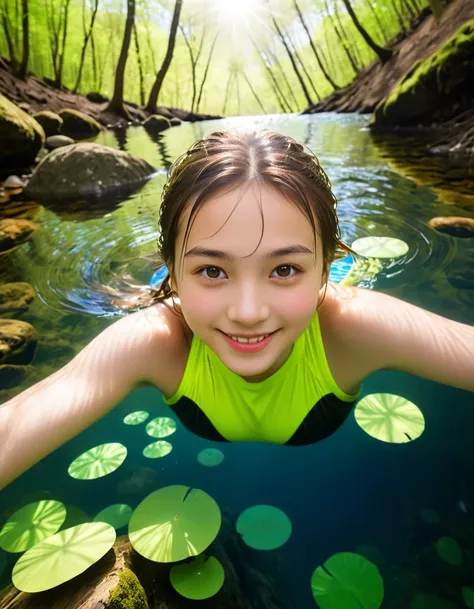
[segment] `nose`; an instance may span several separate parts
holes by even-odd
[[[259,290],[257,286],[253,283],[248,283],[237,288],[232,296],[232,299],[228,307],[228,317],[230,321],[249,327],[255,326],[264,321],[269,317],[270,312],[270,308],[261,289]]]

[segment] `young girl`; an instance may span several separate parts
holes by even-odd
[[[386,295],[369,290],[328,285],[328,273],[338,249],[348,249],[340,242],[335,200],[329,182],[317,159],[291,138],[275,133],[216,132],[196,143],[174,163],[163,193],[159,252],[170,273],[154,296],[154,305],[120,319],[98,336],[65,367],[0,407],[0,488],[111,410],[133,389],[147,383],[164,394],[165,400],[189,429],[208,439],[226,441],[262,441],[294,445],[314,443],[334,432],[344,421],[356,400],[361,382],[378,369],[396,369],[474,392],[474,327],[451,321]]]

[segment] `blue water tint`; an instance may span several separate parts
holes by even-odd
[[[293,535],[281,549],[266,553],[240,549],[230,557],[235,571],[243,574],[248,564],[271,583],[273,597],[281,600],[278,609],[315,609],[310,587],[311,573],[333,553],[367,551],[382,558],[380,568],[386,591],[382,609],[407,609],[419,591],[447,598],[462,608],[461,585],[470,585],[464,575],[474,572],[472,530],[474,503],[472,432],[474,425],[474,395],[392,370],[371,375],[363,384],[361,396],[382,392],[398,394],[417,404],[425,417],[426,431],[417,441],[401,445],[381,443],[364,433],[351,415],[337,432],[319,444],[303,447],[286,447],[257,443],[212,443],[192,434],[179,422],[156,388],[142,387],[129,394],[110,413],[40,462],[2,491],[0,498],[0,528],[14,510],[40,498],[56,499],[84,510],[91,518],[110,504],[126,503],[134,509],[150,492],[170,484],[183,484],[203,489],[217,501],[230,525],[223,529],[221,542],[227,539],[240,512],[255,504],[274,505],[284,511],[292,521]],[[120,143],[112,131],[101,133],[99,141],[143,156],[163,170],[138,193],[128,199],[54,208],[40,208],[41,236],[15,250],[13,281],[29,281],[39,296],[20,319],[34,324],[40,338],[33,366],[45,376],[70,361],[74,353],[124,313],[117,295],[137,286],[148,288],[164,279],[165,268],[156,271],[157,218],[165,170],[171,160],[203,134],[241,124],[280,130],[295,137],[316,153],[329,176],[337,196],[342,240],[347,243],[369,235],[397,237],[411,245],[407,257],[386,263],[371,287],[459,321],[474,324],[474,290],[452,279],[474,267],[472,243],[435,232],[427,224],[432,217],[452,214],[452,209],[431,192],[394,173],[365,130],[366,117],[324,115],[265,117],[193,123],[165,131],[155,142],[141,127],[122,132]],[[126,461],[114,472],[98,480],[78,481],[67,475],[68,465],[82,452],[105,442],[121,442],[128,450]],[[174,450],[162,459],[148,460],[141,452],[150,441],[145,425],[127,426],[122,418],[136,410],[146,410],[152,418],[171,415],[177,422],[177,431],[169,438]],[[460,574],[437,564],[431,552],[439,535],[454,537],[469,558]],[[197,462],[197,454],[207,448],[219,448],[226,456],[218,468],[205,468]],[[331,265],[330,281],[341,281],[350,268],[350,256]],[[419,518],[419,508],[433,508],[441,520],[434,526]],[[0,590],[8,583],[16,556],[6,555],[7,566],[0,575]],[[241,579],[244,593],[257,595],[259,587]],[[225,547],[238,547],[238,539],[232,536]],[[4,391],[4,401],[19,390]],[[457,507],[461,499],[468,514]]]
[[[340,283],[346,278],[350,271],[353,263],[353,259],[351,255],[347,255],[347,256],[343,258],[332,263],[330,268],[329,281],[336,283]]]
[[[165,264],[161,267],[155,271],[150,281],[150,286],[153,287],[158,287],[168,274],[168,270]]]

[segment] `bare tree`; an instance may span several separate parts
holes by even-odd
[[[206,82],[210,65],[214,50],[218,35],[218,32],[212,42],[205,69],[201,83],[196,105],[196,111],[199,112],[199,109],[204,88],[205,82]]]
[[[29,56],[29,27],[28,0],[22,0],[22,28],[23,40],[22,59],[21,64],[19,68],[18,75],[20,79],[25,79],[27,72]]]
[[[272,21],[276,31],[286,51],[298,80],[302,89],[307,102],[310,106],[313,103],[306,86],[297,66],[294,58],[282,32],[275,18],[276,17],[272,17]]]
[[[393,53],[391,50],[384,47],[380,47],[371,37],[365,29],[361,24],[356,15],[351,5],[350,0],[342,0],[345,7],[351,18],[354,25],[363,38],[366,43],[378,56],[382,63],[385,63],[392,57]]]
[[[287,102],[278,82],[275,77],[271,68],[271,64],[266,53],[260,50],[254,38],[251,38],[254,47],[262,62],[269,79],[270,84],[281,109],[282,113],[288,112],[292,112],[292,108]]]
[[[127,119],[131,119],[123,103],[124,83],[124,78],[131,38],[135,18],[136,0],[127,0],[127,16],[121,50],[116,69],[114,89],[113,95],[107,109]]]
[[[241,72],[252,94],[257,102],[263,113],[263,114],[267,114],[267,113],[260,99],[257,94],[248,77],[244,70]]]
[[[167,72],[172,60],[179,21],[183,0],[176,0],[172,19],[167,51],[160,70],[157,75],[149,97],[146,109],[151,112],[155,112],[159,94]]]
[[[306,33],[312,50],[318,65],[325,78],[330,85],[335,89],[340,88],[334,81],[331,77],[327,71],[324,66],[313,42],[312,37],[310,33],[307,25],[300,8],[298,4],[298,0],[293,0],[294,6],[297,12],[300,22],[304,29]]]
[[[92,11],[91,18],[88,30],[84,30],[84,40],[82,48],[80,60],[78,73],[75,85],[73,90],[75,94],[76,93],[80,85],[82,74],[86,51],[88,44],[89,40],[91,37],[98,9],[99,0],[94,0],[94,5]],[[86,4],[84,0],[84,10]]]
[[[8,0],[3,0],[1,7],[1,11],[0,15],[2,24],[4,31],[10,58],[10,62],[12,70],[16,72],[18,64],[16,56],[15,47],[11,32],[11,23],[8,8]]]
[[[197,94],[197,87],[196,76],[197,66],[203,47],[204,41],[206,37],[206,29],[205,25],[203,26],[199,44],[197,51],[195,52],[192,43],[196,38],[192,31],[192,24],[187,27],[190,31],[190,35],[187,34],[185,29],[182,25],[178,25],[183,36],[190,55],[192,83],[193,92],[191,106],[191,112],[194,112]]]
[[[141,55],[139,41],[138,33],[137,29],[136,22],[134,22],[133,29],[134,38],[136,55],[139,74],[140,99],[140,105],[143,106],[145,105],[144,73],[143,66]]]

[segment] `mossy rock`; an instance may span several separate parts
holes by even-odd
[[[0,315],[4,314],[19,313],[26,311],[35,297],[35,290],[29,283],[23,282],[12,282],[0,286]]]
[[[23,365],[31,363],[33,358],[37,343],[37,333],[31,324],[19,320],[9,319],[0,319],[0,362],[3,364],[18,364]]]
[[[108,604],[106,605],[107,609],[149,609],[145,592],[136,575],[129,569],[125,569],[120,573],[118,585],[111,591]]]
[[[133,156],[128,153],[94,143],[78,143],[69,146],[58,148],[46,156],[37,167],[25,190],[26,195],[32,199],[47,200],[88,197],[98,197],[113,190],[119,189],[123,192],[132,192],[141,186],[154,172],[154,168],[144,160]]]
[[[45,141],[45,134],[41,125],[33,118],[1,94],[0,95],[0,166],[4,169],[11,168],[26,167],[34,162],[35,158]]]
[[[45,133],[46,137],[55,135],[59,134],[61,128],[63,123],[63,119],[55,113],[48,111],[42,111],[33,115],[33,117],[42,127]]]
[[[420,124],[430,125],[438,116],[440,109],[449,109],[459,102],[463,92],[470,89],[474,74],[474,19],[464,24],[450,39],[428,58],[414,65],[410,70],[395,86],[389,96],[378,105],[370,122],[371,128],[375,130],[396,126],[410,127]]]
[[[59,115],[63,121],[61,130],[61,134],[77,139],[84,139],[96,136],[102,130],[102,126],[94,119],[81,112],[71,109],[65,109],[60,112]]]
[[[30,220],[11,218],[6,218],[1,220],[0,221],[0,252],[4,252],[13,248],[29,239],[32,234],[39,228],[39,224]]]

